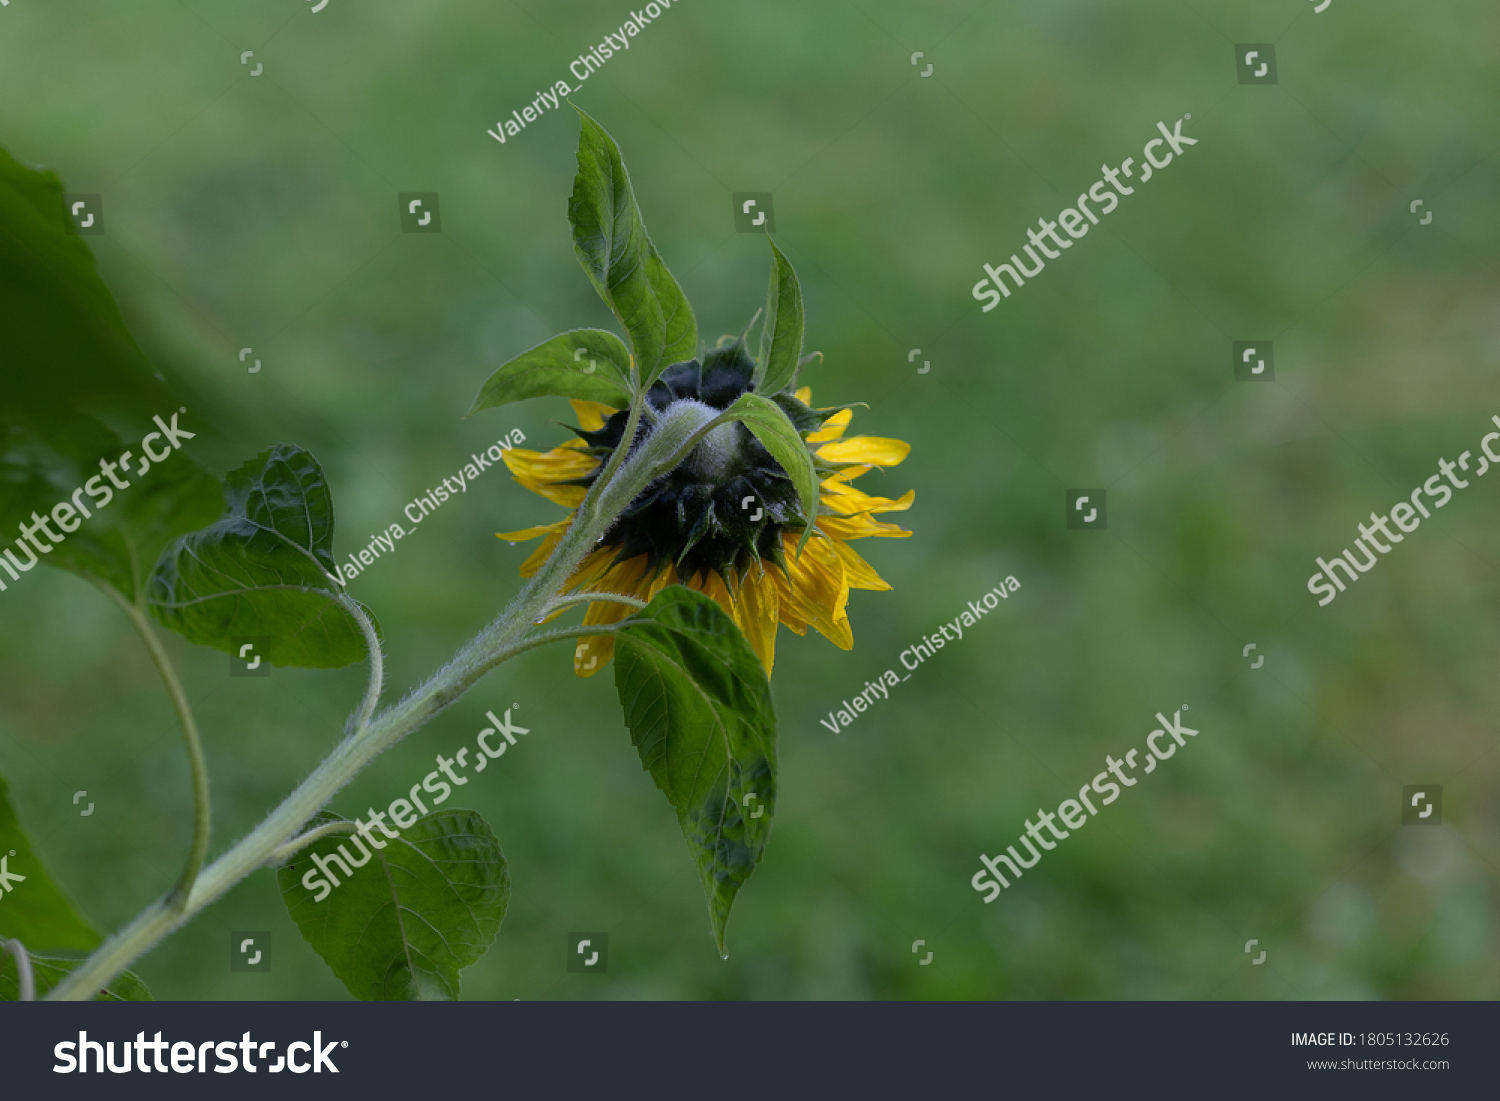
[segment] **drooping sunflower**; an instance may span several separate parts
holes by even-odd
[[[910,445],[896,439],[843,435],[853,416],[852,407],[812,408],[809,387],[767,395],[785,412],[810,451],[819,480],[821,501],[813,532],[799,556],[797,551],[805,526],[791,479],[742,422],[715,427],[678,467],[641,492],[567,582],[567,591],[624,593],[649,602],[664,587],[678,582],[709,595],[735,620],[770,675],[778,622],[802,636],[809,625],[842,649],[852,649],[853,635],[845,609],[851,589],[886,590],[890,587],[848,543],[867,536],[904,537],[912,533],[875,516],[911,507],[914,491],[895,500],[867,495],[851,483],[874,467],[892,467],[906,459]],[[511,449],[502,456],[517,482],[556,503],[575,510],[624,434],[628,413],[600,403],[574,400],[578,436],[547,452]],[[727,338],[703,357],[668,367],[648,391],[647,402],[659,418],[678,402],[694,402],[722,412],[751,388],[755,364],[742,339]],[[571,515],[555,523],[498,535],[513,543],[543,536],[543,542],[521,567],[521,576],[530,578],[547,559],[572,520]],[[612,636],[584,637],[575,648],[575,672],[587,678],[613,657]],[[615,623],[631,614],[629,605],[603,602],[589,605],[584,626]]]

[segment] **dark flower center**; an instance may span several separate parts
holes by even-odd
[[[751,565],[765,557],[783,566],[782,531],[801,531],[805,524],[799,510],[796,490],[782,468],[743,424],[731,423],[714,428],[676,469],[651,484],[627,507],[600,545],[617,548],[616,563],[645,553],[651,574],[673,563],[684,581],[713,570],[735,585]],[[740,340],[714,349],[701,358],[669,366],[647,393],[648,404],[659,416],[679,403],[692,402],[721,413],[750,389],[755,363]],[[593,453],[605,457],[621,443],[629,414],[622,412],[610,416],[600,431],[578,431]],[[787,414],[800,433],[815,430],[825,419],[786,391],[770,396]],[[593,475],[578,484],[591,485]]]

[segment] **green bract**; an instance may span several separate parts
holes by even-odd
[[[592,119],[579,110],[582,126],[578,156],[579,169],[568,209],[578,260],[601,296],[630,336],[639,388],[646,389],[668,365],[690,358],[698,346],[697,325],[686,298],[650,241],[618,148],[608,134]]]
[[[606,331],[585,329],[562,334],[525,353],[500,369],[487,382],[471,408],[470,414],[529,397],[558,396],[622,406],[628,405],[631,395],[629,351],[619,337]]]
[[[800,359],[804,328],[803,307],[800,288],[793,269],[774,242],[770,242],[774,258],[759,359],[753,381],[756,392],[773,394],[794,385]]]

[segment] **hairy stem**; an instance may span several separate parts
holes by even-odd
[[[300,850],[326,836],[339,833],[351,833],[356,831],[358,827],[356,823],[351,821],[339,821],[325,824],[288,841],[273,854],[268,863],[278,865],[283,863]]]
[[[522,652],[556,639],[610,634],[609,626],[576,627],[528,638],[527,634],[561,593],[583,559],[596,547],[623,508],[668,467],[649,447],[624,462],[625,441],[606,467],[611,477],[599,479],[586,499],[551,555],[501,615],[458,652],[443,668],[403,699],[351,729],[314,771],[259,825],[195,877],[185,900],[178,902],[172,893],[150,906],[110,938],[49,994],[49,1000],[86,1000],[159,941],[258,868],[274,860],[298,831],[369,763],[458,700],[495,666]],[[643,400],[636,398],[625,440],[632,440]],[[378,643],[371,630],[366,633],[371,649],[372,674],[378,667]],[[377,693],[374,675],[367,702]]]
[[[359,604],[345,593],[339,593],[339,602],[360,627],[365,638],[370,664],[370,677],[365,696],[358,710],[352,715],[346,728],[346,735],[364,729],[373,715],[382,693],[384,684],[383,657],[380,640],[371,620]]]
[[[544,610],[543,620],[567,608],[580,603],[602,602],[624,604],[638,611],[646,607],[646,602],[631,595],[606,592],[585,591],[566,594],[556,598],[548,603]]]
[[[499,661],[504,661],[532,649],[557,641],[574,638],[589,637],[612,634],[618,630],[621,625],[594,625],[560,629],[524,639],[511,648]]]
[[[587,511],[592,512],[596,510],[606,487],[610,484],[630,452],[638,432],[643,410],[647,404],[644,395],[638,395],[633,399],[620,444],[616,446],[603,470],[594,482],[578,510],[580,515]]]
[[[158,670],[173,704],[183,735],[191,774],[194,805],[193,837],[185,866],[166,902],[180,914],[186,909],[192,888],[206,858],[211,832],[211,810],[207,764],[198,730],[185,692],[162,642],[152,626],[144,608],[127,600],[110,585],[100,585],[102,589],[120,606],[135,627]]]

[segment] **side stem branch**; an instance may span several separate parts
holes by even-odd
[[[187,696],[164,645],[154,629],[144,608],[127,600],[112,586],[100,584],[101,588],[121,607],[136,629],[159,672],[175,710],[183,735],[191,776],[194,807],[193,835],[187,860],[180,877],[168,897],[168,904],[178,913],[185,912],[193,886],[206,858],[211,832],[211,808],[207,767],[200,737]]]

